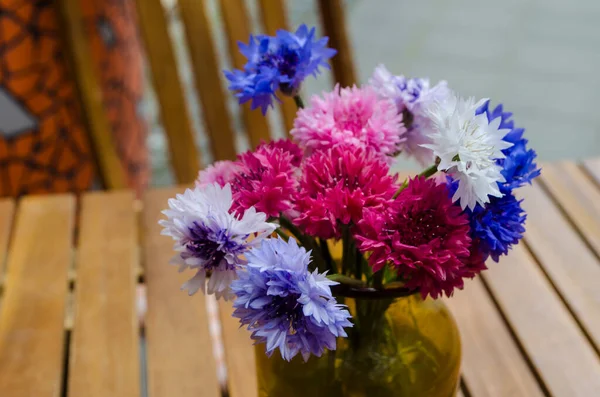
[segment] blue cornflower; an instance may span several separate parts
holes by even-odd
[[[470,236],[473,241],[478,241],[477,248],[484,258],[492,257],[494,261],[498,262],[500,255],[506,255],[513,245],[517,244],[522,237],[525,230],[525,226],[526,216],[524,211],[521,207],[522,200],[518,201],[511,192],[507,192],[501,197],[491,197],[490,202],[485,204],[485,206],[477,205],[473,209],[467,208],[465,211],[469,218],[470,226]],[[458,183],[448,176],[447,183],[451,197],[458,187]]]
[[[537,155],[533,149],[527,149],[528,140],[523,137],[524,129],[514,127],[514,121],[510,119],[513,113],[505,112],[501,103],[492,110],[490,110],[488,99],[476,112],[476,114],[481,114],[485,112],[490,122],[499,117],[501,118],[500,129],[509,129],[510,131],[502,140],[513,143],[513,146],[503,150],[503,153],[506,157],[502,159],[497,159],[497,163],[503,168],[501,172],[506,181],[499,184],[502,193],[510,193],[512,189],[520,187],[527,183],[531,183],[533,179],[540,175],[540,171],[535,162]]]
[[[246,253],[248,263],[245,269],[238,271],[238,279],[231,284],[231,289],[236,296],[233,316],[239,318],[242,325],[247,325],[252,334],[252,338],[260,343],[266,343],[266,352],[270,356],[276,349],[280,350],[282,358],[289,361],[300,352],[306,362],[311,354],[321,356],[325,348],[336,350],[336,337],[347,337],[343,327],[351,327],[350,316],[344,305],[337,304],[331,293],[330,286],[337,284],[316,271],[311,273],[308,269],[311,254],[291,239],[287,242],[280,238],[270,238],[262,241],[261,245]]]
[[[286,95],[292,96],[297,93],[303,80],[310,75],[317,76],[321,67],[330,68],[326,60],[334,56],[337,50],[327,48],[328,37],[315,40],[315,27],[310,29],[305,25],[301,25],[294,33],[279,29],[275,37],[263,35],[251,36],[248,44],[239,43],[240,51],[248,60],[243,70],[225,71],[225,75],[230,82],[229,89],[235,91],[240,103],[244,103],[251,100],[251,109],[260,108],[264,115],[274,99],[279,100],[276,95],[277,89]]]

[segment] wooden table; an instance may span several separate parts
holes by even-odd
[[[220,396],[226,388],[232,397],[257,396],[253,352],[247,332],[239,329],[227,303],[217,305],[200,294],[190,298],[178,289],[185,277],[167,264],[173,242],[159,234],[158,220],[167,200],[177,189],[152,190],[139,202],[128,191],[85,193],[79,200],[72,195],[28,196],[16,204],[9,200],[0,201],[0,268],[4,284],[0,300],[0,397],[110,396],[129,397],[147,393],[152,397]],[[529,215],[525,243],[518,246],[506,260],[488,265],[491,269],[448,302],[461,328],[464,351],[462,393],[475,397],[504,396],[600,396],[600,159],[578,164],[567,162],[545,165],[541,180],[523,191],[524,205]],[[225,350],[213,352],[214,345],[209,324],[211,313],[221,318],[221,329],[212,326],[212,335],[223,338]],[[135,306],[140,291],[145,291],[148,309],[142,322]],[[221,386],[218,375],[223,371],[214,357],[223,357],[227,370],[226,387]]]

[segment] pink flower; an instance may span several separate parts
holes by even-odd
[[[303,167],[296,209],[300,215],[295,219],[295,223],[310,235],[322,238],[340,238],[342,225],[355,225],[362,219],[364,210],[381,206],[389,202],[398,187],[394,183],[394,177],[388,175],[389,169],[387,164],[373,151],[355,147],[339,145],[325,151],[317,152],[306,160]]]
[[[411,180],[408,185],[385,211],[370,211],[359,225],[356,239],[362,252],[372,252],[369,261],[375,271],[379,270],[388,262],[406,282],[406,288],[419,289],[424,299],[428,295],[435,298],[444,293],[449,297],[455,288],[463,288],[463,277],[473,277],[480,262],[470,263],[470,250],[469,223],[467,215],[457,206],[453,205],[446,184],[437,185],[434,181],[422,177]]]
[[[275,148],[279,148],[288,153],[292,155],[291,162],[294,167],[299,167],[303,158],[303,152],[301,148],[294,142],[289,138],[287,139],[282,139],[271,141],[267,143],[261,143],[257,149],[257,150],[263,147]]]
[[[380,99],[372,88],[368,87],[360,88],[355,87],[340,89],[338,84],[331,93],[323,93],[323,98],[313,96],[309,107],[298,111],[291,134],[309,154],[315,151],[328,149],[340,144],[369,148],[382,155],[392,155],[399,149],[400,145],[405,139],[404,135],[406,130],[402,122],[402,114],[398,114],[395,103],[388,99]]]
[[[294,154],[279,147],[275,144],[260,145],[254,152],[249,151],[240,155],[238,159],[239,170],[235,175],[232,182],[233,199],[234,199],[233,207],[238,214],[243,214],[245,210],[253,206],[260,212],[264,212],[271,217],[279,217],[282,212],[290,211],[293,204],[292,200],[297,188],[297,182],[295,174],[298,168],[294,166]]]
[[[218,161],[200,171],[195,185],[201,187],[217,182],[222,188],[226,184],[232,181],[235,174],[239,169],[238,164],[228,160]]]

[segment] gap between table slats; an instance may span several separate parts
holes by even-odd
[[[160,212],[167,207],[167,200],[183,190],[182,188],[165,189],[149,191],[144,198],[143,223],[144,239],[143,243],[144,263],[148,306],[146,318],[147,364],[148,392],[151,397],[195,397],[199,396],[216,397],[221,395],[220,386],[217,378],[216,365],[212,352],[213,344],[210,337],[205,298],[200,292],[191,298],[179,288],[194,273],[186,272],[182,274],[177,272],[177,267],[167,265],[173,253],[173,241],[168,237],[159,235],[162,228],[156,223],[164,217]]]
[[[230,302],[220,301],[219,305],[224,347],[225,347],[225,356],[227,367],[229,392],[231,397],[258,397],[258,392],[255,357],[253,342],[250,337],[251,333],[244,327],[241,328],[237,318],[232,317],[233,308]]]
[[[544,395],[541,389],[502,318],[484,287],[480,279],[465,282],[465,289],[461,291],[456,291],[454,296],[446,301],[457,321],[461,333],[463,358],[462,359],[462,371],[463,379],[472,396],[500,397],[509,396],[522,396],[535,397]]]
[[[76,270],[75,303],[74,325],[72,333],[69,367],[68,396],[105,397],[128,397],[140,395],[140,374],[139,329],[135,307],[137,278],[137,265],[139,261],[137,233],[137,216],[133,209],[134,196],[131,191],[89,193],[82,197]]]
[[[561,212],[559,208],[555,206],[550,197],[536,181],[533,186],[522,190],[522,197],[526,198],[522,204],[528,215],[527,230],[525,237],[526,243],[565,302],[593,341],[597,349],[600,347],[600,264],[598,260]],[[576,187],[565,182],[563,195],[574,194]],[[588,217],[592,218],[593,207],[589,207]],[[548,167],[549,171],[548,176],[552,175],[551,167]],[[600,372],[597,377],[600,381]]]
[[[522,242],[513,248],[509,256],[504,258],[498,264],[492,263],[483,276],[501,311],[543,382],[552,395],[574,397],[578,396],[585,397],[600,395],[600,361],[583,333],[546,277]],[[529,221],[530,228],[535,222]]]
[[[10,238],[10,234],[14,216],[15,204],[12,199],[0,199],[0,295],[2,290],[4,281],[6,255]]]
[[[0,318],[0,388],[3,397],[55,397],[61,393],[63,363],[65,303],[68,289],[67,270],[72,258],[72,242],[76,201],[73,195],[55,195],[51,196],[29,196],[22,199],[18,208],[7,264],[6,286]]]

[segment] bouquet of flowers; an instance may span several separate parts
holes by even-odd
[[[280,30],[276,36],[251,36],[248,44],[240,43],[240,51],[249,59],[244,69],[224,72],[241,104],[248,101],[265,114],[281,94],[293,97],[299,107],[290,139],[272,141],[240,155],[236,161],[220,161],[200,172],[196,186],[170,200],[162,222],[163,233],[174,238],[176,255],[172,260],[181,270],[192,269],[196,274],[182,286],[192,295],[199,290],[223,299],[233,299],[234,315],[247,327],[256,343],[265,343],[268,356],[278,350],[285,361],[300,353],[304,359],[336,348],[336,338],[346,337],[355,323],[347,307],[336,299],[337,295],[354,296],[369,293],[384,297],[399,293],[420,293],[423,298],[448,295],[482,271],[489,256],[496,261],[523,237],[525,216],[514,190],[530,182],[541,173],[534,161],[536,155],[501,104],[493,108],[488,100],[462,99],[443,81],[433,85],[426,79],[393,75],[382,65],[377,67],[368,83],[360,87],[339,87],[312,98],[306,107],[298,94],[305,77],[318,75],[336,51],[327,47],[327,38],[316,39],[314,30],[303,25],[294,33]],[[411,156],[424,166],[424,171],[403,181],[389,171],[397,155]],[[329,251],[334,244],[341,245],[341,259]]]

